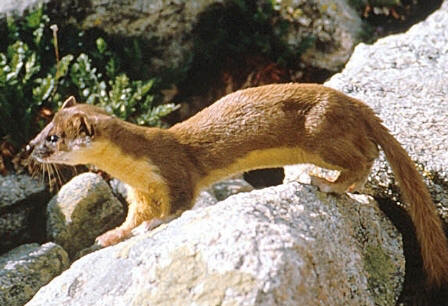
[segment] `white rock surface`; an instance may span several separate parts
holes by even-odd
[[[415,25],[405,33],[382,38],[372,45],[361,44],[357,46],[345,69],[331,78],[325,85],[335,88],[363,101],[371,106],[416,162],[421,166],[420,171],[426,176],[433,198],[446,221],[448,220],[448,82],[448,1],[444,1],[441,7],[424,21]],[[398,197],[388,188],[394,184],[389,167],[382,157],[375,165],[368,186],[373,193],[389,198]]]
[[[27,305],[272,305],[391,305],[396,300],[402,280],[404,267],[400,237],[389,222],[369,198],[358,196],[352,199],[346,196],[339,199],[319,193],[313,188],[292,183],[262,190],[235,195],[213,206],[186,212],[179,218],[150,232],[88,255],[75,262],[70,269],[41,289]]]

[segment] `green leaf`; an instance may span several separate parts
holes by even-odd
[[[48,74],[44,79],[40,78],[36,79],[36,84],[40,84],[34,88],[33,91],[33,100],[39,104],[40,105],[44,100],[48,99],[48,98],[53,90],[55,85],[55,81],[52,75]]]
[[[39,27],[41,23],[43,15],[43,8],[42,4],[39,4],[38,8],[30,13],[29,15],[25,17],[26,22],[28,27],[31,29],[35,29]]]
[[[103,53],[105,52],[107,48],[107,44],[105,40],[103,38],[99,37],[96,41],[96,45],[98,50],[101,54],[105,54]]]
[[[106,66],[106,75],[111,79],[115,78],[115,77],[117,73],[117,64],[115,58],[112,57],[107,63]]]
[[[44,32],[44,28],[42,27],[40,27],[33,31],[34,41],[34,43],[38,46],[39,46],[42,40]]]
[[[6,18],[7,23],[7,27],[8,33],[10,37],[8,38],[12,39],[15,39],[18,34],[18,30],[15,19],[10,15],[9,14]],[[14,36],[16,37],[11,37],[11,35]]]
[[[22,42],[20,41],[15,42],[12,46],[8,47],[8,55],[11,59],[10,64],[9,66],[11,70],[10,71],[7,75],[6,80],[9,81],[17,79],[24,65],[24,61],[26,54],[27,49],[28,51],[28,46]]]
[[[22,80],[22,83],[25,84],[30,80],[32,76],[38,72],[39,72],[40,68],[40,66],[37,62],[36,55],[37,54],[33,52],[29,58],[27,60],[25,66],[25,74]]]
[[[74,57],[72,54],[69,54],[65,56],[60,60],[58,69],[59,73],[59,77],[61,77],[65,76],[68,72],[70,67],[70,63],[73,61]]]
[[[146,95],[152,88],[155,82],[155,79],[150,79],[152,80],[146,81],[144,85],[139,88],[139,94],[142,96]]]
[[[2,67],[6,65],[7,63],[7,58],[5,54],[4,53],[0,53],[0,67]]]
[[[155,116],[160,117],[158,118],[164,117],[176,110],[181,106],[171,103],[167,103],[169,104],[163,104],[156,107],[152,110],[152,112],[154,115]]]

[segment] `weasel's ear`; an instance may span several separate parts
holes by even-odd
[[[66,99],[61,108],[62,109],[66,108],[71,107],[77,104],[76,100],[74,96],[70,96],[70,97]]]
[[[94,136],[94,124],[88,116],[79,114],[73,119],[74,121],[73,123],[76,128],[78,132],[78,135],[83,134],[87,135],[88,136]]]

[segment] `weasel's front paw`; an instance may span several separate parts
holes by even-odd
[[[133,236],[140,235],[153,230],[161,225],[169,222],[176,218],[179,215],[176,214],[161,218],[154,218],[150,220],[144,221],[137,227],[133,229],[132,228],[131,235]]]
[[[129,236],[130,232],[130,230],[128,230],[120,228],[116,228],[114,229],[109,231],[97,237],[95,241],[97,245],[98,244],[104,247],[113,245],[125,239]]]

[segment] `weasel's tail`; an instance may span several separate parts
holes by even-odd
[[[407,153],[398,142],[381,123],[377,118],[375,122],[371,122],[372,135],[375,140],[382,148],[399,184],[403,198],[410,206],[409,212],[415,227],[417,238],[420,244],[424,268],[427,274],[428,285],[438,287],[445,283],[448,284],[448,242],[443,230],[441,221],[439,218],[429,192],[420,174],[416,169],[414,164]]]

